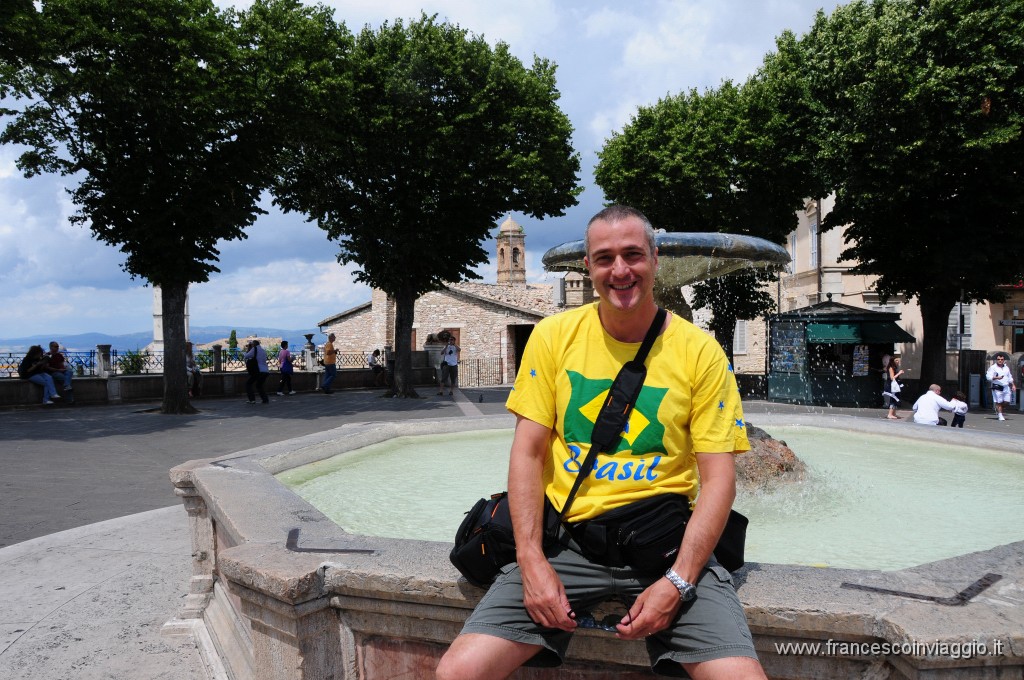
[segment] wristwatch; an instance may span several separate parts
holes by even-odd
[[[664,575],[678,590],[681,602],[689,602],[697,597],[696,587],[679,576],[673,569],[669,568]]]

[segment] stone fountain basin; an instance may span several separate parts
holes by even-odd
[[[403,422],[355,424],[218,458],[192,461],[171,470],[171,479],[188,512],[193,542],[193,573],[184,607],[164,631],[194,635],[213,673],[235,678],[351,678],[432,677],[434,666],[483,592],[462,580],[447,559],[450,544],[363,536],[347,533],[275,479],[273,474],[398,436],[513,427],[511,415]],[[764,666],[771,677],[988,678],[1019,677],[1024,670],[1024,541],[898,571],[849,570],[752,563],[733,575]],[[571,668],[587,679],[651,677],[643,644],[620,641],[599,632],[582,631],[574,637],[566,667],[535,672],[529,678],[558,678]],[[772,425],[801,425],[895,434],[889,422],[817,415],[758,416],[754,423],[770,432]],[[965,444],[960,432],[905,425],[898,435]],[[853,648],[848,643],[947,645],[946,650],[920,648],[889,656]],[[1024,452],[1021,439],[970,432],[970,445]],[[956,604],[956,595],[989,573],[1002,578],[965,604]],[[787,643],[822,643],[822,649],[786,653],[778,647]],[[842,643],[844,654],[825,654],[824,643]],[[850,589],[847,583],[877,590]],[[381,499],[381,512],[387,512],[387,499]]]

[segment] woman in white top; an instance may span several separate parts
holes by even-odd
[[[897,379],[906,371],[900,368],[900,358],[890,358],[884,369],[888,384],[883,392],[889,408],[888,419],[901,419],[895,413],[900,401],[899,396],[901,390]]]

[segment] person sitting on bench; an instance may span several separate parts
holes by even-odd
[[[60,398],[56,390],[53,379],[48,371],[49,358],[40,345],[32,345],[19,365],[18,372],[20,378],[42,386],[43,390],[42,405],[54,405],[54,400]]]

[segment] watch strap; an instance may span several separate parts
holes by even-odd
[[[672,584],[679,591],[680,599],[684,602],[690,601],[696,597],[696,587],[692,584],[688,582],[676,573],[673,569],[669,568],[664,575]]]

